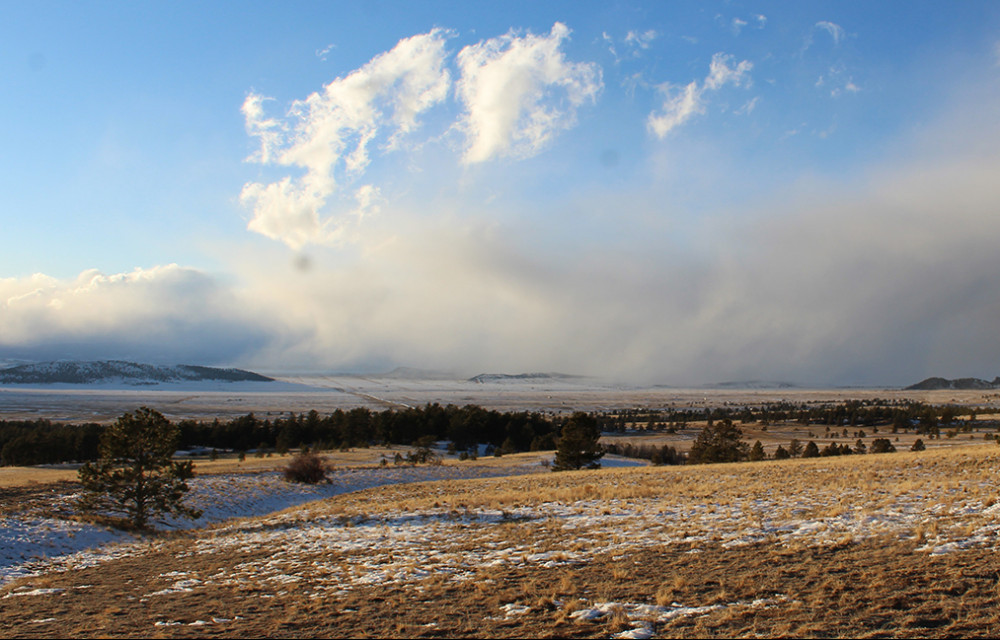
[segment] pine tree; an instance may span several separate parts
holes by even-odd
[[[561,433],[557,446],[553,471],[571,470],[583,468],[595,469],[600,467],[600,459],[604,454],[599,445],[599,440],[601,435],[599,427],[595,418],[584,412],[575,412],[562,427]]]
[[[124,516],[130,526],[136,529],[146,529],[151,518],[169,514],[195,519],[202,513],[181,503],[188,488],[186,481],[194,475],[192,461],[172,462],[180,430],[157,411],[143,407],[134,412],[124,414],[101,435],[98,461],[85,464],[79,471],[79,479],[86,492],[83,502],[84,508],[103,513]]]
[[[767,456],[762,444],[760,440],[756,440],[754,444],[750,451],[749,456],[749,460],[756,461],[765,460]]]
[[[742,430],[732,422],[728,417],[717,424],[706,426],[696,438],[689,453],[689,460],[693,463],[703,463],[734,462],[744,460],[748,457],[749,449],[748,445],[742,441]]]

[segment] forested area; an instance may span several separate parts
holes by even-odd
[[[386,445],[414,445],[421,441],[450,441],[453,452],[474,451],[478,445],[487,445],[491,452],[507,453],[555,449],[560,431],[570,416],[527,412],[501,412],[472,405],[462,406],[432,404],[414,408],[377,411],[359,408],[322,415],[315,411],[261,419],[252,413],[228,420],[179,421],[180,450],[203,449],[240,452],[283,452],[307,446],[319,450]],[[921,403],[869,400],[817,405],[778,403],[749,407],[634,409],[590,413],[602,432],[671,432],[696,426],[786,423],[825,427],[824,437],[864,428],[877,432],[914,431],[929,438],[970,429],[978,417],[974,409],[950,405],[934,406]],[[59,424],[44,420],[0,420],[0,465],[27,465],[96,460],[104,424]],[[650,459],[657,464],[683,464],[687,456],[667,446],[605,445],[606,452]],[[838,455],[861,450],[842,446],[824,455]],[[781,449],[795,458],[803,453]],[[749,448],[740,455],[752,460]]]
[[[566,418],[549,416],[534,412],[500,412],[471,405],[462,407],[430,404],[420,408],[374,412],[363,407],[321,416],[318,411],[261,419],[252,413],[229,420],[200,421],[184,420],[177,422],[180,432],[179,450],[203,448],[243,452],[253,451],[282,453],[305,446],[322,450],[359,447],[382,444],[411,445],[423,440],[448,440],[456,452],[472,450],[480,444],[502,453],[554,449],[556,436]],[[21,421],[0,421],[0,465],[28,465],[74,461],[81,462],[96,459],[99,439],[105,427],[97,424],[54,424],[47,420]]]
[[[760,406],[725,406],[710,408],[658,409],[634,409],[602,413],[597,416],[603,431],[645,430],[650,431],[675,431],[697,421],[710,424],[727,420],[737,423],[767,425],[780,422],[785,423],[793,422],[805,426],[888,428],[892,433],[914,429],[917,433],[938,436],[942,429],[960,428],[970,422],[976,421],[978,412],[975,408],[952,405],[930,405],[919,402],[874,399],[815,404],[771,403]]]

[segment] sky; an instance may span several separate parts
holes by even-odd
[[[402,366],[463,373],[555,371],[646,383],[684,385],[739,380],[775,380],[818,385],[905,385],[929,377],[1000,376],[1000,4],[993,2],[511,2],[29,2],[0,2],[0,360],[112,359],[245,367],[264,372],[379,372]]]

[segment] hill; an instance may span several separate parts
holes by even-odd
[[[467,381],[476,383],[499,382],[547,381],[564,381],[578,379],[581,377],[568,374],[556,373],[528,373],[512,374],[490,373],[482,373],[471,378]]]
[[[155,365],[116,360],[101,361],[55,361],[17,365],[0,370],[0,384],[78,384],[82,385],[116,383],[139,386],[164,383],[209,381],[216,382],[270,382],[274,379],[253,372],[232,368],[219,368],[191,365]]]
[[[939,377],[931,377],[913,385],[904,388],[904,390],[945,390],[949,389],[964,390],[987,390],[1000,388],[1000,376],[997,376],[992,382],[977,378],[972,377],[955,379],[947,379]]]

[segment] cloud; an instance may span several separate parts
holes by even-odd
[[[692,82],[680,88],[667,82],[659,87],[665,95],[664,101],[659,111],[651,113],[647,120],[647,127],[650,132],[660,139],[664,138],[670,131],[690,120],[693,116],[704,112],[704,93],[711,91],[716,91],[729,83],[737,87],[749,86],[750,80],[749,73],[754,65],[745,59],[734,66],[730,66],[734,57],[721,53],[716,53],[711,60],[709,74],[702,83]]]
[[[383,200],[380,187],[365,176],[374,161],[397,151],[412,150],[437,137],[414,138],[424,116],[433,108],[448,103],[452,80],[446,43],[451,34],[442,28],[401,40],[393,49],[377,56],[361,68],[334,80],[303,100],[295,100],[282,116],[269,115],[266,108],[272,99],[251,91],[242,105],[247,134],[259,144],[246,160],[283,171],[275,179],[247,182],[240,193],[240,201],[251,213],[247,228],[299,250],[308,245],[338,245],[358,237],[358,222],[378,212],[377,202]],[[471,165],[502,157],[525,158],[539,153],[556,134],[574,125],[578,107],[596,98],[602,88],[601,71],[597,64],[569,62],[560,49],[571,31],[558,22],[546,36],[508,34],[465,47],[454,58],[460,75],[454,91],[463,112],[450,128],[464,137],[463,162]]]
[[[573,126],[577,109],[586,102],[595,100],[603,86],[600,69],[596,64],[568,62],[560,48],[571,31],[561,23],[555,23],[547,37],[530,34],[518,36],[513,32],[463,48],[456,57],[461,76],[455,89],[466,111],[459,125],[467,139],[463,159],[466,164],[474,164],[502,157],[529,157],[538,153],[556,133]]]
[[[650,48],[652,41],[656,39],[659,34],[654,30],[650,29],[642,32],[637,32],[631,29],[627,34],[625,40],[626,44],[636,49],[648,50]],[[637,51],[634,55],[638,55]]]
[[[722,211],[688,212],[669,189],[584,190],[564,206],[573,216],[484,216],[470,204],[450,210],[439,201],[409,202],[410,210],[372,216],[365,243],[348,251],[317,250],[294,263],[280,244],[227,252],[231,275],[218,277],[174,264],[109,276],[92,270],[66,281],[42,275],[0,281],[0,358],[109,358],[238,365],[260,370],[375,370],[404,365],[464,371],[565,371],[676,385],[738,379],[776,379],[819,384],[909,384],[930,375],[993,377],[1000,357],[995,321],[1000,315],[998,184],[1000,133],[994,116],[1000,93],[979,88],[956,97],[957,111],[920,129],[920,137],[885,147],[882,161],[843,175],[780,182],[770,197],[745,198]],[[724,159],[707,152],[691,174],[712,166],[711,189],[756,180],[767,167],[744,167],[742,178],[726,171]],[[350,189],[351,212],[383,205],[375,187]],[[688,150],[664,144],[662,151],[692,163]],[[495,207],[529,206],[513,200]]]
[[[730,31],[735,35],[739,36],[745,27],[750,26],[751,29],[761,30],[766,27],[767,19],[763,14],[755,14],[748,19],[744,19],[737,17],[732,18],[729,24]],[[717,19],[721,19],[720,15]]]
[[[328,54],[337,46],[334,44],[328,44],[327,46],[315,52],[316,57],[323,61],[326,61]]]
[[[829,34],[833,41],[834,45],[839,45],[845,36],[845,30],[839,25],[829,21],[822,21],[815,23],[814,27],[825,31]]]
[[[444,66],[447,32],[438,30],[401,40],[393,49],[374,58],[363,67],[326,85],[323,90],[293,103],[282,118],[265,117],[264,105],[268,98],[250,92],[243,105],[247,134],[258,139],[260,146],[248,159],[258,163],[299,169],[304,175],[285,176],[271,183],[253,182],[244,185],[240,201],[252,211],[249,229],[298,249],[308,243],[327,244],[335,242],[343,236],[352,217],[329,211],[328,205],[343,183],[349,183],[363,173],[371,161],[372,145],[381,140],[383,153],[398,149],[407,135],[419,127],[419,117],[430,108],[446,99],[450,84],[450,74]]]
[[[228,363],[247,357],[262,348],[276,328],[252,303],[242,299],[225,284],[200,271],[172,264],[107,276],[96,270],[86,270],[74,279],[62,280],[39,274],[26,278],[0,279],[0,356],[9,357],[102,359],[109,358],[128,358],[167,363]]]
[[[607,47],[613,58],[615,59],[616,63],[621,62],[618,54],[614,43],[614,39],[606,32],[602,32],[601,40]]]
[[[843,65],[833,65],[829,69],[826,75],[820,75],[814,84],[815,88],[823,88],[831,84],[830,96],[836,98],[846,92],[853,94],[859,93],[861,89],[858,85],[854,83],[853,77],[847,75],[846,70]]]

